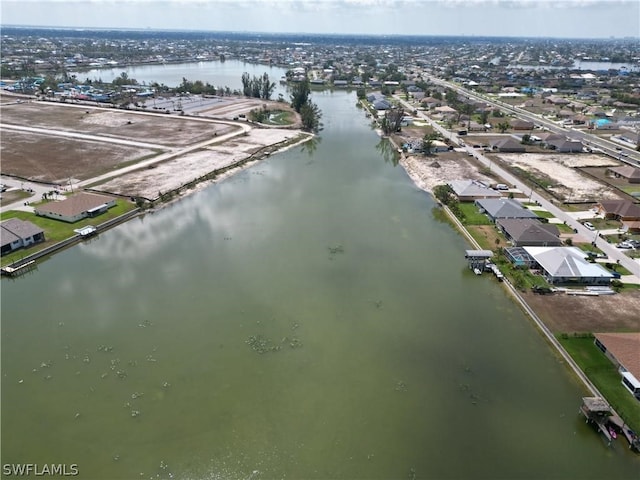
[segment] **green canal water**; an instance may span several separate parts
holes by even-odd
[[[355,93],[314,93],[326,126],[316,147],[294,147],[157,212],[129,222],[41,263],[37,271],[15,281],[2,281],[2,463],[77,464],[82,479],[174,478],[179,479],[568,479],[637,478],[640,461],[620,443],[608,448],[577,413],[583,390],[532,325],[490,276],[475,277],[466,267],[463,251],[469,246],[448,224],[439,221],[432,198],[414,186],[401,168],[386,160],[364,114],[355,108]]]

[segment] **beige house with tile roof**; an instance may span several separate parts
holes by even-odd
[[[116,204],[116,199],[108,196],[86,192],[81,192],[68,197],[62,201],[49,202],[34,208],[34,213],[37,215],[72,223],[87,217],[93,217],[105,212]]]

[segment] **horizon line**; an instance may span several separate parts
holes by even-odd
[[[275,36],[280,35],[293,35],[297,36],[310,35],[329,37],[333,36],[354,37],[369,37],[382,38],[386,37],[409,38],[485,38],[518,39],[543,39],[566,40],[597,40],[601,41],[614,40],[640,40],[640,34],[636,36],[577,37],[565,37],[549,35],[545,36],[520,36],[476,34],[435,34],[429,35],[425,34],[395,33],[351,33],[329,32],[283,32],[240,30],[215,30],[180,28],[140,27],[94,27],[40,25],[18,24],[0,24],[0,31],[4,28],[13,28],[80,31],[120,31],[143,32],[192,32],[205,33],[238,34],[269,35]]]

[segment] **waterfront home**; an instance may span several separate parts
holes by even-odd
[[[44,232],[41,228],[30,222],[16,218],[11,218],[0,222],[1,256],[7,254],[19,249],[45,240]]]
[[[497,199],[480,199],[475,201],[481,212],[485,213],[494,223],[499,219],[537,219],[538,217],[535,213],[525,208],[518,202],[512,199],[504,198]]]
[[[496,198],[502,198],[502,194],[499,192],[490,188],[485,184],[476,180],[452,180],[448,184],[460,202],[472,202],[479,199]]]
[[[640,354],[640,332],[634,332],[632,333],[596,333],[594,343],[612,362],[617,368],[621,376],[621,382],[630,393],[640,400]]]
[[[45,203],[34,208],[34,213],[37,215],[72,223],[87,217],[94,217],[103,213],[116,204],[115,198],[103,195],[85,192],[81,192],[70,196],[62,201],[56,201]]]
[[[556,225],[543,222],[537,219],[497,219],[496,224],[510,242],[515,246],[561,246],[562,242],[559,236],[559,231]]]
[[[575,247],[549,247],[527,246],[523,248],[536,264],[532,267],[540,269],[547,282],[551,284],[567,284],[608,286],[613,278],[613,274],[599,264],[589,262],[585,252]]]

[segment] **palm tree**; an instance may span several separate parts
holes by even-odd
[[[496,126],[500,132],[501,133],[505,133],[510,127],[511,126],[509,122],[505,121],[506,122],[501,122],[496,125]]]

